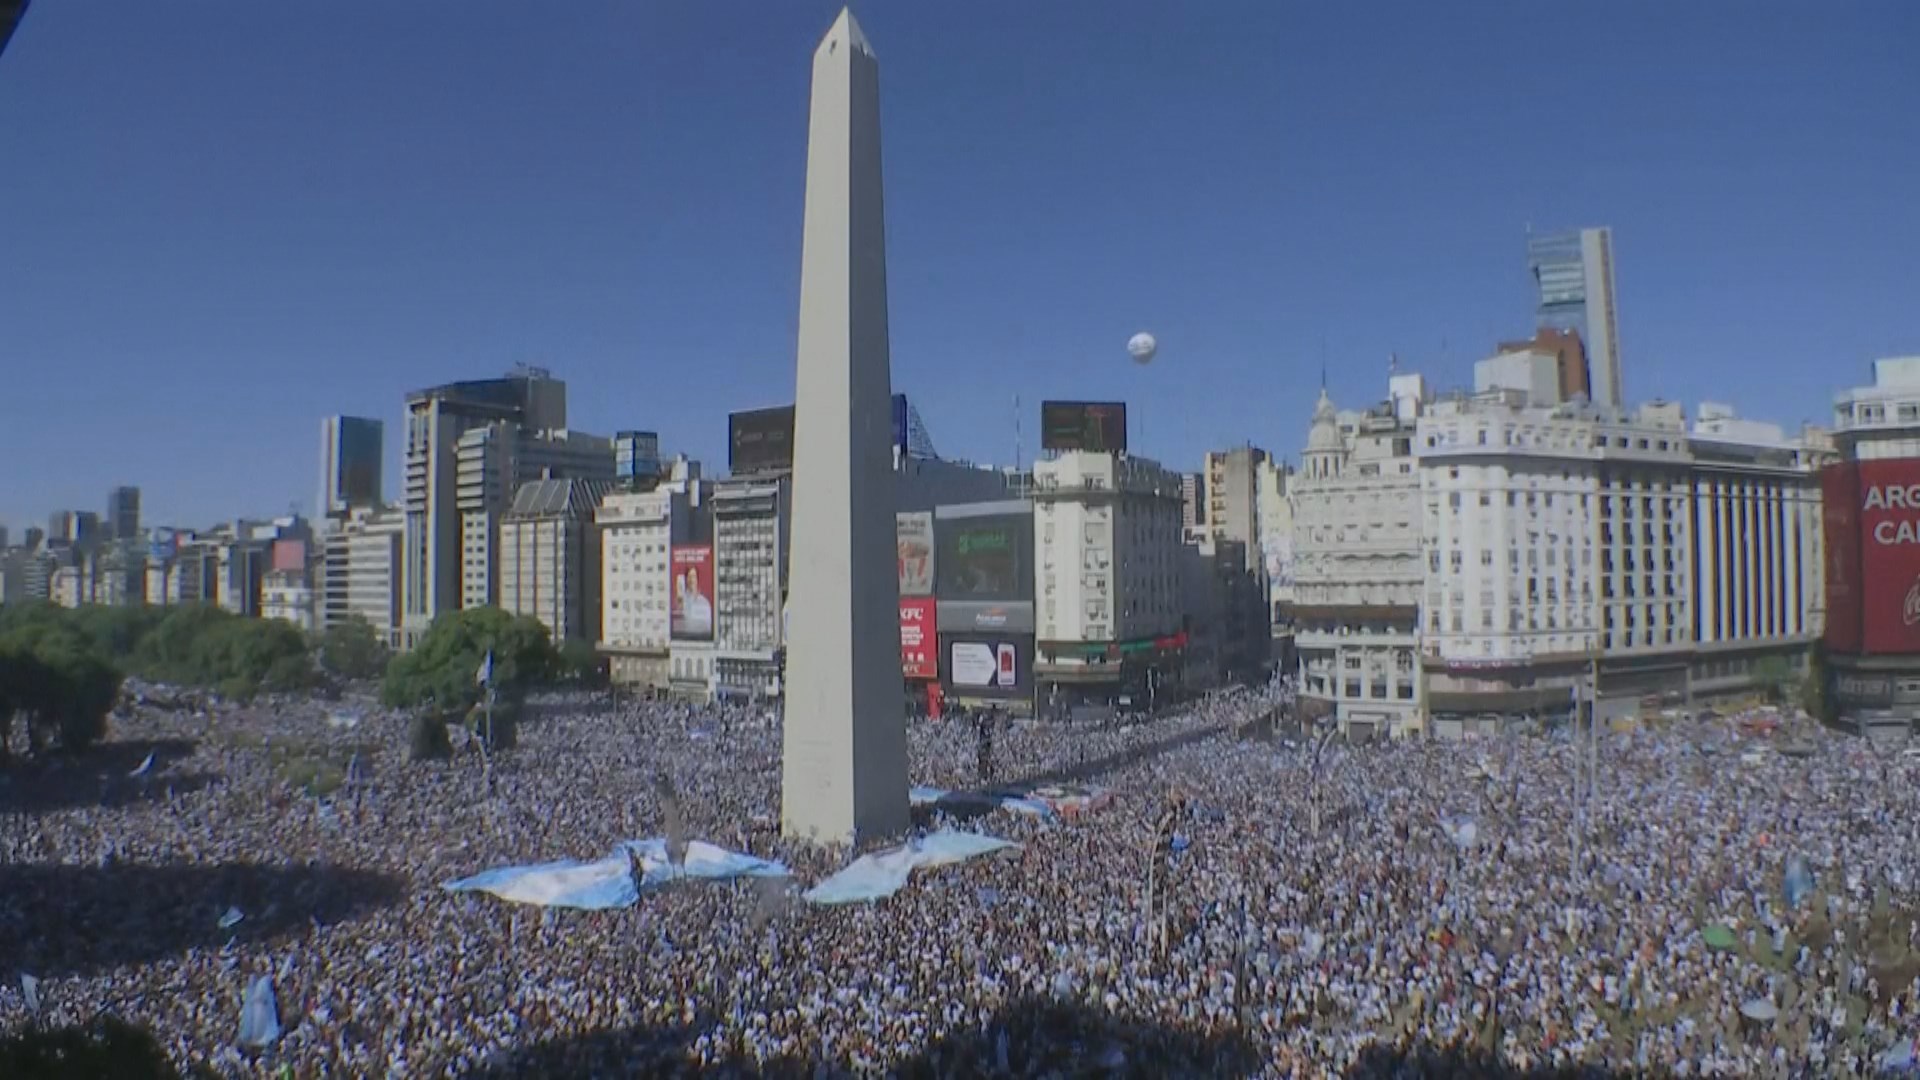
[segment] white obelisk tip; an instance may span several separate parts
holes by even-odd
[[[822,41],[818,51],[829,53],[843,45],[871,57],[875,55],[850,8],[844,8]]]

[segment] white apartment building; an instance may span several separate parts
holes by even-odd
[[[1303,698],[1331,716],[1349,737],[1403,736],[1423,730],[1425,711],[1417,654],[1420,645],[1418,615],[1423,579],[1420,521],[1420,478],[1413,446],[1418,418],[1429,397],[1418,375],[1396,375],[1390,381],[1390,399],[1365,412],[1339,413],[1324,388],[1316,404],[1302,466],[1291,482],[1294,523],[1294,602],[1291,611]]]
[[[1073,450],[1037,463],[1034,470],[1036,597],[1036,679],[1041,700],[1138,698],[1143,701],[1184,670],[1186,611],[1182,593],[1182,478],[1147,458]]]
[[[671,547],[708,536],[705,490],[694,462],[689,476],[683,458],[679,478],[650,491],[612,492],[602,500],[595,517],[601,540],[601,652],[609,658],[609,678],[618,685],[666,690],[670,681],[671,625]]]
[[[87,584],[85,572],[77,565],[67,565],[59,567],[53,571],[50,582],[50,601],[61,607],[71,609],[79,607],[84,602]]]
[[[512,614],[532,616],[545,625],[555,645],[572,640],[595,642],[600,637],[600,542],[594,523],[595,508],[612,484],[604,480],[545,479],[522,484],[499,526],[499,606]]]
[[[791,521],[791,484],[786,476],[737,477],[714,484],[711,505],[715,568],[715,637],[712,648],[715,694],[734,697],[776,697],[780,695],[787,560]]]
[[[352,509],[320,541],[316,612],[320,629],[327,629],[353,618],[364,619],[389,648],[398,648],[401,641],[401,599],[400,582],[406,519],[404,513],[392,506]]]

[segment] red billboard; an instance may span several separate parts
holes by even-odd
[[[714,639],[715,623],[713,548],[708,545],[678,545],[671,548],[670,636],[676,640],[709,641]]]
[[[925,597],[905,597],[899,600],[901,647],[903,674],[908,680],[929,680],[938,678],[938,659],[936,644],[937,600]]]
[[[1860,488],[1857,467],[1852,463],[1840,463],[1824,467],[1821,476],[1823,503],[1823,537],[1825,553],[1825,641],[1828,648],[1839,653],[1857,653],[1861,644],[1860,539],[1859,520]]]
[[[1861,650],[1866,653],[1920,654],[1920,458],[1858,462],[1858,548],[1860,552],[1857,596],[1862,630]]]

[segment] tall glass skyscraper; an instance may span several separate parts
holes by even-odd
[[[1595,403],[1624,409],[1625,401],[1617,336],[1617,320],[1610,228],[1593,228],[1528,236],[1529,265],[1539,291],[1538,325],[1555,329],[1577,331],[1584,345],[1590,368],[1591,397]]]
[[[330,416],[322,420],[321,490],[315,512],[321,518],[344,514],[353,508],[380,505],[382,495],[382,466],[384,425],[381,420],[347,416]]]

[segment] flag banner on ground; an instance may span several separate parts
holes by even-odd
[[[239,1042],[243,1045],[258,1048],[268,1046],[279,1038],[282,1031],[277,1012],[277,1002],[270,976],[261,976],[251,984],[246,993],[241,1012],[239,1027]]]
[[[835,904],[876,900],[892,895],[905,885],[913,869],[947,865],[1004,849],[1018,849],[1022,845],[987,835],[944,829],[895,848],[864,855],[804,894],[804,899],[815,904]]]
[[[688,842],[684,857],[677,865],[670,861],[665,837],[625,842],[604,858],[589,862],[567,859],[541,864],[503,867],[449,882],[441,887],[450,892],[481,891],[513,903],[591,910],[628,907],[638,901],[641,888],[653,888],[675,880],[787,876],[784,865],[695,840]],[[640,880],[636,885],[633,862],[640,863]]]

